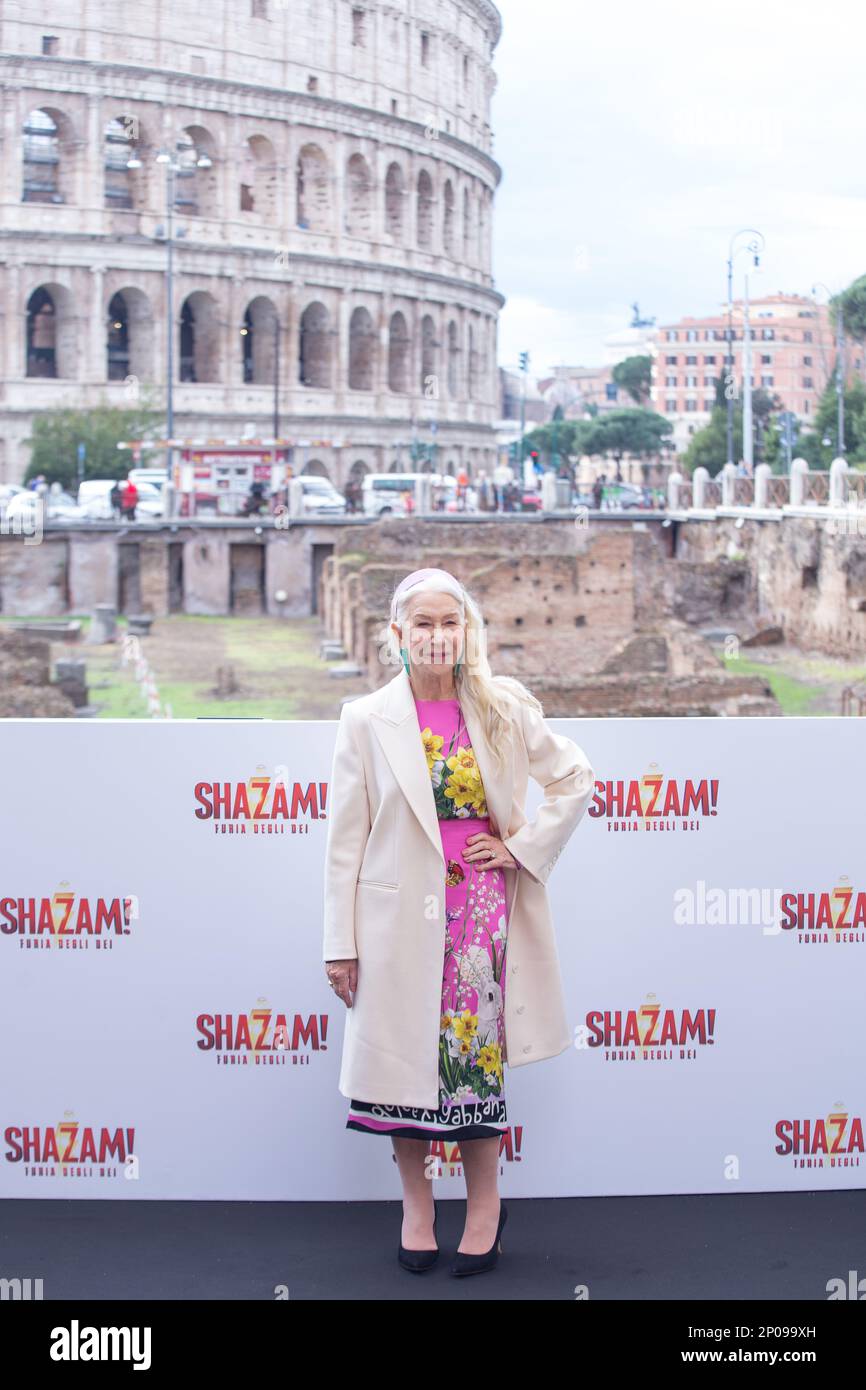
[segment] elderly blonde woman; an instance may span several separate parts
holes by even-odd
[[[494,1267],[507,1212],[497,1189],[498,1152],[507,1121],[503,1064],[512,1068],[561,1054],[571,1043],[545,880],[593,796],[594,770],[577,744],[548,730],[539,702],[517,678],[492,675],[485,651],[483,618],[474,599],[450,572],[427,567],[406,576],[393,593],[388,641],[399,672],[381,688],[342,706],[332,770],[324,895],[324,959],[330,984],[346,1008],[339,1091],[350,1100],[347,1128],[391,1138],[402,1182],[404,1213],[397,1259],[413,1273],[431,1268],[438,1255],[428,1152],[431,1139],[457,1140],[466,1177],[467,1222],[450,1272],[462,1276]],[[543,786],[545,799],[531,823],[523,811],[529,776]]]

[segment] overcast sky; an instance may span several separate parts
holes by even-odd
[[[530,350],[532,375],[543,375],[555,363],[598,365],[606,333],[628,325],[632,300],[660,323],[712,311],[725,301],[728,246],[731,233],[742,227],[757,227],[766,238],[762,275],[750,281],[750,291],[808,293],[817,280],[835,291],[866,270],[866,13],[858,0],[722,0],[714,5],[693,0],[498,0],[504,32],[493,59],[498,81],[492,108],[494,155],[504,171],[495,201],[494,270],[496,287],[508,298],[500,318],[499,353],[501,365],[515,366],[520,349]],[[742,294],[744,255],[736,261],[735,296]]]

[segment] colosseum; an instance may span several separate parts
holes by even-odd
[[[500,170],[493,157],[489,112],[501,18],[490,0],[227,0],[49,1],[41,19],[23,0],[0,0],[2,250],[0,273],[0,481],[20,482],[29,458],[28,438],[34,415],[52,407],[148,402],[165,411],[171,363],[174,437],[235,439],[279,434],[293,441],[295,469],[324,473],[341,487],[350,475],[408,467],[412,458],[446,470],[491,468],[495,461],[497,315],[503,301],[491,277],[491,212]]]

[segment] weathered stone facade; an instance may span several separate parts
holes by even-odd
[[[138,523],[119,537],[111,523],[46,531],[39,545],[0,533],[0,614],[16,617],[86,614],[102,603],[158,618],[173,613],[299,616],[319,613],[326,637],[340,641],[348,657],[367,671],[371,686],[388,677],[380,657],[394,582],[421,563],[442,566],[457,574],[478,599],[487,620],[490,651],[495,670],[545,682],[563,714],[605,703],[609,712],[647,713],[687,706],[695,713],[767,712],[765,684],[727,676],[699,632],[712,628],[747,643],[754,633],[776,629],[792,645],[850,659],[866,651],[866,536],[842,532],[825,518],[746,519],[740,527],[729,517],[682,522],[599,513],[584,526],[560,515],[479,515],[308,521],[283,530],[266,521]]]
[[[668,557],[670,529],[656,525],[604,521],[584,527],[559,521],[527,524],[525,519],[500,518],[499,524],[469,521],[449,526],[423,520],[383,523],[341,541],[323,571],[322,614],[328,636],[339,639],[351,659],[366,669],[371,686],[381,685],[393,675],[386,646],[389,603],[395,584],[419,560],[454,572],[477,600],[485,617],[488,655],[494,671],[523,678],[540,697],[549,716],[732,715],[775,715],[780,709],[767,683],[757,676],[730,677],[706,641],[670,610],[677,595],[676,560]]]
[[[281,434],[299,442],[294,464],[344,483],[350,474],[407,465],[411,443],[436,444],[436,464],[476,472],[495,463],[497,314],[504,299],[494,288],[490,262],[493,197],[501,172],[491,153],[492,55],[500,34],[500,16],[489,0],[402,0],[354,5],[345,0],[147,0],[132,5],[53,0],[48,18],[16,3],[0,5],[0,481],[20,481],[29,458],[27,439],[36,412],[59,405],[131,404],[147,389],[157,404],[164,400],[167,354],[165,229],[170,177],[157,154],[174,157],[174,433],[180,437],[270,436],[278,349]]]
[[[670,611],[691,623],[713,622],[728,615],[734,618],[747,617],[752,625],[780,626],[789,642],[836,656],[856,659],[866,653],[866,528],[837,513],[835,518],[787,517],[780,521],[760,520],[737,526],[733,518],[720,518],[713,523],[679,525],[676,541],[677,564],[670,572],[675,581],[670,598]]]
[[[109,604],[121,612],[165,616],[177,612],[205,615],[248,615],[301,616],[315,611],[319,572],[344,528],[321,522],[281,530],[270,524],[233,522],[211,524],[175,523],[137,526],[119,540],[116,527],[109,523],[46,531],[39,544],[26,544],[21,538],[0,533],[0,614],[18,618],[90,613],[98,604]]]

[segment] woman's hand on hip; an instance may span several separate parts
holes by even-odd
[[[335,994],[345,1003],[347,1008],[352,1008],[354,996],[357,990],[358,961],[355,957],[350,959],[329,961],[325,963],[327,977]]]
[[[479,871],[494,868],[517,867],[517,862],[500,839],[489,833],[477,832],[467,837],[463,855],[463,859],[473,863]]]

